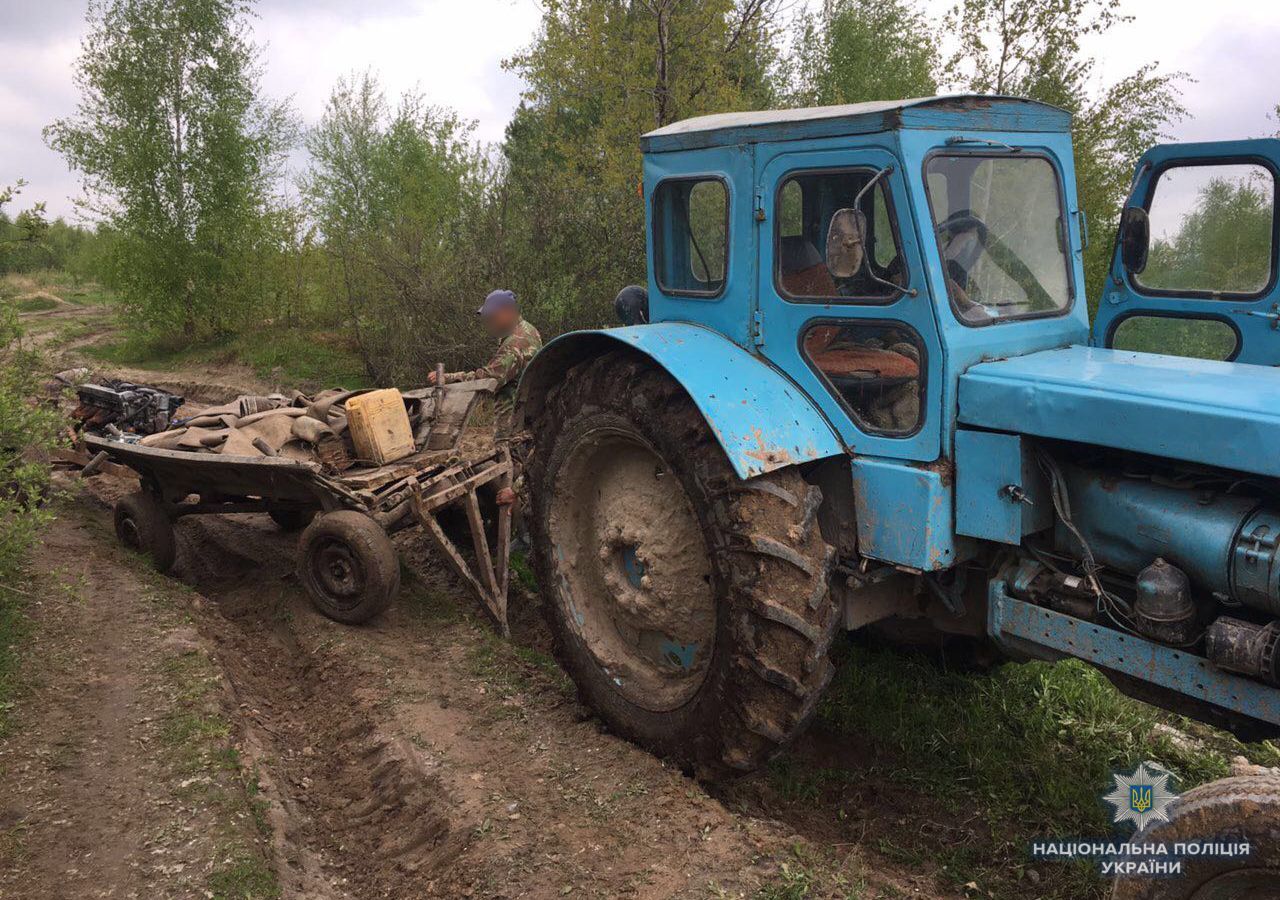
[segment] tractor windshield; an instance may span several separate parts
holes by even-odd
[[[1072,302],[1066,221],[1058,179],[1051,163],[1043,156],[1013,153],[1005,155],[935,155],[926,162],[926,180],[933,221],[945,270],[948,295],[957,315],[965,324],[978,325],[1015,318],[1051,315],[1066,309]]]

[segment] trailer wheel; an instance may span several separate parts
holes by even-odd
[[[581,699],[614,731],[706,778],[752,770],[782,749],[809,721],[832,672],[827,653],[839,620],[827,585],[834,552],[822,538],[815,518],[822,494],[791,467],[745,482],[738,477],[691,399],[669,375],[644,359],[614,352],[571,371],[551,397],[536,432],[528,473],[532,496],[534,561],[558,658],[577,686]]]
[[[299,572],[302,583],[316,608],[327,617],[346,624],[360,624],[386,609],[398,593],[400,582],[399,561],[393,544],[381,526],[368,516],[354,510],[342,510],[318,516],[305,530],[300,539],[300,561]]]
[[[300,531],[312,522],[316,514],[316,510],[290,509],[272,510],[268,512],[269,516],[283,532],[295,532]]]
[[[116,503],[113,516],[116,535],[123,545],[149,557],[155,569],[163,574],[169,572],[176,560],[176,540],[172,521],[162,504],[153,494],[143,491],[138,491],[123,498]]]
[[[1211,841],[1215,843],[1249,843],[1251,850],[1247,856],[1183,856],[1183,873],[1152,878],[1124,877],[1117,879],[1111,895],[1114,900],[1280,900],[1280,775],[1258,775],[1226,778],[1201,786],[1182,795],[1170,808],[1169,821],[1154,823],[1130,840],[1137,845],[1191,841]],[[1163,861],[1173,857],[1157,857]]]

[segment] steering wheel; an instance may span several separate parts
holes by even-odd
[[[963,291],[968,290],[970,272],[986,248],[991,232],[986,223],[973,214],[973,210],[957,210],[938,223],[937,231],[938,237],[946,237],[946,246],[942,248],[948,277]],[[973,231],[975,241],[952,256],[947,253],[956,237]],[[970,298],[965,296],[966,302]]]
[[[948,279],[960,290],[961,306],[980,305],[986,308],[1014,307],[1027,306],[1032,309],[1053,309],[1055,303],[1029,267],[1013,250],[1002,243],[998,237],[991,235],[987,225],[967,208],[953,213],[937,226],[936,232],[940,236],[949,236],[944,251],[944,263]],[[1025,299],[1002,300],[970,296],[969,274],[984,252],[989,253],[994,264],[1022,288],[1026,295]],[[966,232],[973,232],[976,238],[970,245],[951,256],[946,255],[952,240]]]
[[[939,223],[936,230],[938,234],[948,233],[953,236],[973,229],[979,232],[979,240],[985,245],[988,234],[988,226],[969,209],[961,209],[950,214],[943,222]]]

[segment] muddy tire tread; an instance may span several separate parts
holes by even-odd
[[[541,585],[556,583],[539,510],[545,508],[557,438],[574,419],[600,411],[620,412],[633,421],[660,420],[654,441],[668,462],[678,460],[687,491],[700,514],[722,604],[716,654],[730,648],[692,704],[706,702],[714,737],[709,740],[679,734],[657,741],[621,717],[605,718],[613,729],[711,780],[758,767],[782,750],[809,723],[833,672],[827,654],[839,622],[828,584],[835,550],[823,540],[815,520],[822,493],[794,468],[778,470],[745,483],[739,479],[690,397],[671,377],[647,359],[625,350],[600,356],[570,370],[548,399],[544,419],[537,428],[527,475],[534,494],[534,566]],[[578,685],[580,699],[592,706],[567,649],[555,602],[543,603],[554,639],[555,653]]]
[[[160,500],[148,491],[138,491],[121,498],[116,504],[112,515],[117,537],[126,544],[124,533],[125,521],[131,519],[137,531],[142,551],[150,560],[155,569],[162,574],[170,571],[176,562],[177,546],[173,523]]]
[[[1187,859],[1185,875],[1169,878],[1122,877],[1116,881],[1111,894],[1112,900],[1186,900],[1207,881],[1236,867],[1273,871],[1280,882],[1280,775],[1265,774],[1228,777],[1198,787],[1182,795],[1169,810],[1170,821],[1154,823],[1131,838],[1134,843],[1207,839],[1224,836],[1228,839],[1248,838],[1255,851],[1247,858],[1198,857]]]
[[[299,578],[317,610],[328,617],[344,624],[362,624],[388,609],[398,593],[400,585],[400,565],[394,545],[381,526],[368,516],[353,510],[340,510],[317,516],[304,530],[299,540]],[[345,543],[361,558],[365,571],[364,597],[355,605],[345,610],[325,603],[323,589],[314,580],[308,560],[316,545],[323,537],[333,537]]]

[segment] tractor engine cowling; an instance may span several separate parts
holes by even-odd
[[[1096,562],[1135,576],[1158,558],[1183,569],[1192,583],[1226,604],[1246,606],[1272,617],[1280,616],[1280,512],[1265,507],[1258,499],[1209,490],[1188,489],[1160,483],[1154,478],[1119,477],[1087,469],[1061,466],[1070,499],[1069,515],[1078,537],[1060,517],[1055,531],[1056,548],[1077,558],[1083,558],[1082,538]]]

